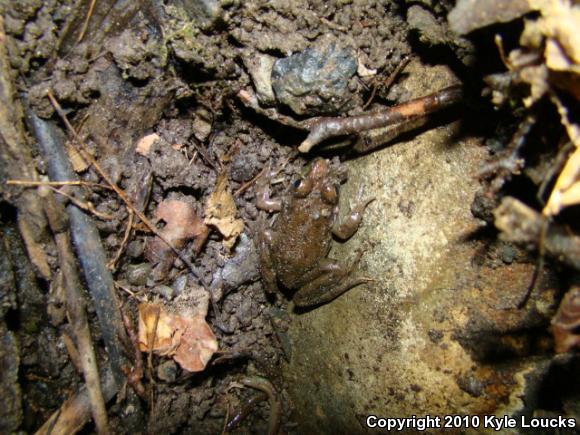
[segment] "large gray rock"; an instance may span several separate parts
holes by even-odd
[[[530,413],[529,374],[543,372],[548,357],[529,356],[526,345],[549,318],[550,290],[533,303],[534,308],[518,309],[518,302],[527,289],[534,266],[528,262],[505,262],[481,241],[472,238],[484,223],[472,215],[470,207],[479,185],[476,175],[488,154],[477,138],[458,136],[458,122],[430,129],[408,139],[347,163],[350,176],[341,193],[341,208],[345,210],[350,198],[355,198],[360,185],[364,187],[364,196],[377,198],[368,208],[360,229],[349,243],[334,246],[330,256],[346,262],[360,246],[365,249],[357,274],[377,280],[353,289],[330,303],[302,314],[293,314],[289,332],[292,343],[292,359],[285,368],[285,379],[296,410],[300,433],[377,433],[365,427],[365,417],[372,414],[384,417],[437,416],[456,414],[507,414]],[[445,67],[426,67],[414,60],[407,68],[409,76],[399,84],[413,97],[422,96],[457,82]]]
[[[276,61],[272,70],[272,87],[279,102],[288,106],[297,114],[302,115],[335,114],[348,109],[352,103],[353,96],[349,88],[349,82],[357,70],[357,60],[354,50],[342,47],[335,41],[325,40],[321,44]]]

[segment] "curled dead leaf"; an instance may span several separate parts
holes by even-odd
[[[171,243],[177,249],[181,249],[189,239],[195,239],[194,248],[195,253],[198,255],[209,234],[209,229],[202,219],[197,215],[193,206],[190,202],[179,200],[165,200],[159,204],[155,213],[156,219],[165,221],[166,225],[160,232],[164,239]],[[149,261],[158,265],[155,272],[155,277],[157,280],[162,279],[169,270],[177,254],[158,236],[148,240],[145,251],[145,256]]]
[[[182,312],[170,313],[161,305],[153,303],[141,303],[139,307],[139,347],[141,351],[146,352],[151,351],[159,355],[170,356],[184,369],[193,372],[202,371],[218,348],[217,340],[211,329],[205,320],[205,314],[199,312],[195,314],[188,310]]]
[[[236,219],[237,210],[233,196],[229,188],[226,174],[221,174],[218,178],[215,189],[208,199],[205,211],[205,223],[215,227],[223,236],[223,244],[228,250],[232,248],[244,227],[244,222],[240,219]]]

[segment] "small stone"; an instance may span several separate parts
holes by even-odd
[[[170,300],[175,296],[175,292],[174,289],[168,286],[164,285],[160,285],[155,287],[152,289],[152,292],[158,294],[168,300]]]
[[[183,0],[183,5],[189,17],[200,27],[204,29],[210,29],[220,16],[222,12],[219,0]]]
[[[251,56],[245,56],[243,59],[244,65],[248,71],[252,79],[256,93],[260,103],[267,105],[273,105],[275,102],[275,98],[271,83],[272,70],[275,60],[272,56],[261,54],[255,54]]]
[[[144,243],[141,241],[131,241],[128,245],[126,251],[128,256],[132,258],[137,258],[142,256],[143,255],[144,247]]]
[[[516,250],[513,246],[509,245],[504,245],[500,252],[501,259],[504,263],[509,264],[513,263],[517,254]]]
[[[127,267],[127,279],[130,284],[136,286],[143,286],[146,284],[147,280],[151,273],[152,269],[151,265],[148,263],[135,264],[137,265],[132,264]]]
[[[349,81],[357,71],[358,63],[354,49],[341,47],[336,41],[327,41],[288,57],[276,61],[272,69],[272,87],[279,102],[288,106],[298,115],[334,114],[343,112],[349,108],[353,101],[353,97],[348,88]]]
[[[174,281],[171,287],[173,288],[175,294],[178,295],[182,295],[186,287],[188,279],[187,280],[187,275],[179,275]]]
[[[211,132],[212,128],[213,116],[206,108],[200,106],[196,110],[193,119],[192,125],[193,133],[198,140],[204,142],[208,137]]]
[[[160,364],[157,368],[157,377],[164,382],[171,383],[175,381],[177,376],[177,367],[176,363],[172,360],[168,360]]]
[[[435,17],[426,9],[418,5],[414,5],[409,8],[407,15],[407,21],[411,28],[419,32],[420,40],[424,43],[432,45],[444,44],[447,40],[445,32],[441,25],[437,21]]]

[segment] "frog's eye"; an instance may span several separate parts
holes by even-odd
[[[321,190],[321,195],[324,201],[330,204],[334,205],[338,203],[338,191],[336,186],[332,185],[324,185]]]
[[[299,197],[306,197],[312,190],[313,184],[311,179],[307,178],[305,179],[297,179],[293,184],[295,195]]]

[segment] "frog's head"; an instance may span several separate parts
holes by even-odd
[[[319,194],[324,202],[331,205],[338,204],[338,184],[331,168],[330,163],[327,159],[318,158],[314,161],[305,177],[295,181],[293,185],[293,192],[296,197],[305,198],[310,195]]]

